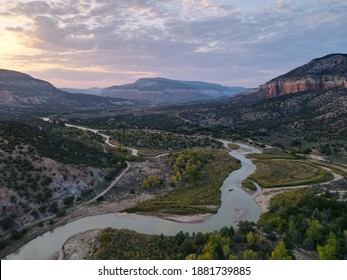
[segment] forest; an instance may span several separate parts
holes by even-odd
[[[222,143],[210,138],[206,137],[191,136],[181,135],[159,131],[155,132],[153,131],[137,130],[121,129],[117,130],[109,133],[113,139],[122,145],[127,146],[139,148],[143,148],[165,150],[180,150],[190,148],[199,147],[220,148],[222,147]]]

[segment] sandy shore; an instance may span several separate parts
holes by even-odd
[[[144,193],[135,197],[127,199],[122,200],[118,202],[110,202],[98,203],[94,205],[90,205],[86,207],[78,208],[71,214],[70,221],[78,219],[89,216],[99,215],[119,212],[143,202],[154,198],[156,196],[149,194]]]
[[[288,189],[281,188],[279,189],[262,189],[262,191],[256,196],[255,200],[262,210],[262,212],[267,212],[270,205],[270,200],[278,194],[287,190]]]
[[[97,246],[97,239],[101,231],[100,229],[93,229],[95,230],[90,230],[71,236],[64,244],[59,252],[55,254],[57,260],[77,260],[90,259]]]
[[[206,214],[188,215],[179,215],[161,214],[157,215],[158,217],[169,220],[184,223],[198,223],[206,221],[209,217],[213,215],[214,214],[208,213]]]

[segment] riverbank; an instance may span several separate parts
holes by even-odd
[[[256,203],[261,207],[263,213],[268,211],[270,204],[272,198],[279,194],[289,190],[303,188],[308,188],[314,186],[311,184],[309,185],[290,186],[288,187],[268,188],[262,188],[260,192],[255,198]],[[323,168],[325,169],[332,173],[333,177],[333,179],[327,182],[322,183],[319,185],[322,185],[339,180],[343,178],[343,176],[333,172],[332,169],[327,168]]]
[[[71,236],[64,244],[62,247],[62,249],[54,254],[51,259],[58,260],[77,260],[90,259],[97,246],[97,239],[102,229],[95,229],[93,230],[89,230],[82,233]]]
[[[87,217],[91,216],[95,216],[113,213],[115,214],[120,213],[127,208],[138,204],[150,199],[154,199],[153,195],[143,193],[138,196],[128,199],[122,200],[118,202],[112,202],[106,203],[100,202],[78,208],[68,211],[64,217],[56,218],[54,220],[54,224],[46,226],[44,229],[37,224],[32,226],[28,228],[28,233],[21,239],[4,248],[0,253],[0,257],[1,259],[17,250],[22,246],[30,241],[43,234],[56,228],[60,227],[77,220]]]

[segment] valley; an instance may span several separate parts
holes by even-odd
[[[30,82],[31,76],[4,71],[0,83],[0,93],[7,98],[1,105],[0,128],[0,250],[1,258],[10,258],[116,259],[343,259],[347,257],[347,132],[346,54],[336,54],[317,59],[261,86],[255,91],[228,97],[228,88],[212,84],[171,80],[159,78],[139,80],[133,84],[106,89],[107,97],[64,92],[43,81],[37,80]],[[51,248],[46,252],[34,251],[43,244]],[[130,90],[135,92],[127,99],[122,99]],[[200,94],[211,89],[209,98]],[[161,101],[168,92],[170,96],[165,103]],[[182,89],[190,91],[185,100]],[[129,244],[132,249],[127,252],[123,244]]]

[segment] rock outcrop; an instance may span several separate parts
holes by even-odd
[[[332,54],[321,58],[315,59],[306,64],[272,80],[259,87],[257,91],[258,96],[264,98],[270,98],[282,95],[311,90],[328,89],[340,86],[347,88],[347,54]]]

